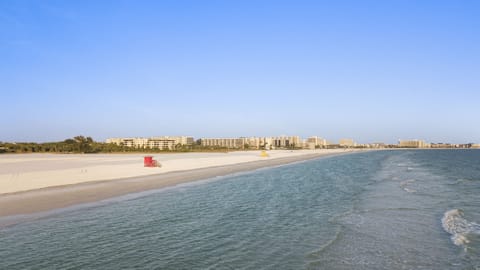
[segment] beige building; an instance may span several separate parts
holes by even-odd
[[[161,137],[154,137],[151,139],[168,140],[174,140],[176,145],[190,145],[194,144],[194,138],[190,136],[165,136]]]
[[[267,150],[272,148],[273,142],[273,137],[265,137],[267,138],[263,138],[265,139],[264,148],[264,149],[268,149]]]
[[[176,145],[177,145],[177,141],[173,139],[161,138],[152,138],[148,140],[147,144],[149,148],[157,148],[163,150],[167,150],[165,149],[171,150],[175,149]]]
[[[207,147],[220,147],[242,149],[246,147],[250,149],[268,149],[283,148],[298,147],[302,148],[304,145],[302,141],[299,136],[281,136],[277,137],[251,137],[229,138],[201,138],[201,145]]]
[[[473,144],[472,143],[471,148],[480,148],[480,144]]]
[[[287,148],[298,147],[302,149],[303,145],[302,141],[299,136],[281,136],[277,137],[272,137],[271,140],[271,144],[272,148]]]
[[[399,147],[410,148],[425,148],[429,147],[429,144],[422,140],[399,140],[399,144],[398,145]]]
[[[382,142],[373,142],[375,143],[370,143],[368,147],[371,148],[385,148],[386,146],[386,144]]]
[[[244,147],[245,145],[245,138],[202,138],[201,141],[201,145],[207,147],[217,147],[234,148],[239,149]]]
[[[321,138],[317,136],[312,136],[308,138],[307,137],[306,144],[306,148],[313,148],[311,147],[312,143],[315,147],[324,147],[328,144],[327,143],[326,139]]]
[[[353,139],[340,139],[339,141],[339,145],[345,147],[355,147],[356,145],[356,144]]]
[[[164,136],[162,137],[140,138],[110,138],[106,140],[106,143],[112,143],[129,147],[142,148],[153,148],[163,150],[167,149],[172,150],[178,145],[190,145],[194,143],[193,137],[183,136]]]
[[[268,146],[271,145],[271,141],[264,137],[250,137],[246,138],[240,138],[244,140],[244,145],[249,145],[247,146],[251,149],[263,149]]]

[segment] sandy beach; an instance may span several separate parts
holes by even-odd
[[[334,149],[330,150],[306,150],[290,151],[284,150],[268,151],[269,157],[261,157],[260,151],[244,151],[225,153],[193,153],[153,154],[154,158],[162,165],[154,168],[143,167],[143,154],[97,154],[93,155],[71,154],[12,154],[0,156],[0,217],[33,213],[66,207],[78,204],[93,202],[127,194],[166,187],[188,182],[245,171],[249,171],[265,167],[274,166],[331,155],[351,152],[353,150]]]

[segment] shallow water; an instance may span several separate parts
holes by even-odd
[[[331,157],[202,182],[147,193],[143,196],[136,196],[60,213],[0,230],[0,269],[116,269],[123,268],[158,269],[480,269],[480,150],[404,150],[399,151],[381,151]]]

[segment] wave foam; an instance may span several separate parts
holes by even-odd
[[[480,234],[480,225],[476,223],[467,221],[464,217],[464,212],[460,209],[451,209],[453,210],[446,211],[442,219],[442,226],[446,232],[450,233],[452,241],[455,245],[460,246],[465,246],[471,241],[467,238],[469,234]]]
[[[400,187],[405,191],[409,193],[414,193],[417,191],[415,190],[407,187],[407,186],[415,182],[417,180],[413,179],[409,179],[409,180],[402,181],[400,184]]]

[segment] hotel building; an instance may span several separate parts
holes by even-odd
[[[326,139],[323,139],[317,136],[312,136],[307,138],[305,144],[305,148],[314,149],[317,147],[326,147],[327,143]]]
[[[399,147],[408,148],[427,148],[430,146],[425,141],[421,140],[399,140]]]
[[[251,137],[229,138],[201,138],[201,145],[207,147],[222,147],[227,148],[244,149],[246,146],[250,149],[269,149],[282,148],[303,147],[303,143],[299,136],[281,136],[277,137]]]
[[[183,136],[164,136],[162,137],[138,138],[110,138],[106,140],[106,143],[111,143],[125,146],[129,147],[142,148],[152,148],[163,150],[174,150],[177,145],[190,145],[194,143],[193,137]]]
[[[244,141],[244,145],[249,145],[247,146],[251,149],[262,149],[268,147],[268,150],[272,140],[264,137],[249,137],[247,138],[242,138]]]
[[[299,136],[281,136],[277,137],[272,137],[272,147],[277,148],[290,148],[297,147],[302,148],[303,146],[302,141]]]
[[[340,139],[339,141],[339,145],[343,147],[355,147],[356,145],[356,144],[353,139]]]
[[[201,145],[207,147],[217,147],[232,148],[236,148],[241,149],[239,148],[244,148],[245,142],[244,138],[202,138],[201,141]]]

